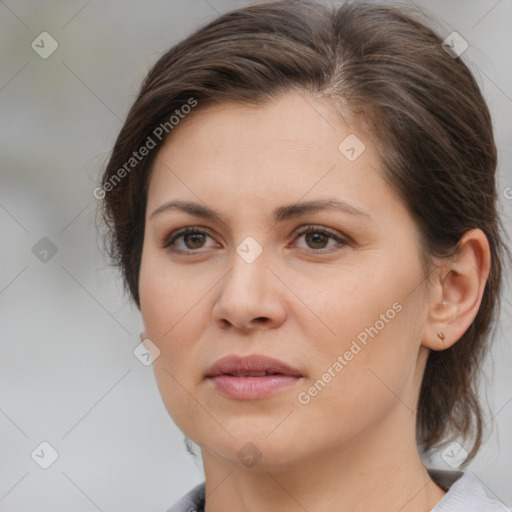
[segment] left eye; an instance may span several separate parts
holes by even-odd
[[[324,228],[311,226],[297,234],[297,239],[303,236],[305,236],[306,243],[312,248],[306,250],[313,250],[313,251],[326,248],[326,244],[329,239],[333,240],[337,242],[342,245],[346,245],[348,244],[347,240],[343,239],[335,233],[331,231]]]
[[[206,238],[213,238],[206,232],[196,228],[185,228],[172,234],[164,241],[163,247],[175,253],[199,252],[195,250],[203,248]],[[327,246],[329,239],[333,240],[343,246],[348,245],[348,241],[329,230],[321,227],[310,226],[296,234],[296,241],[303,236],[308,246],[305,249],[311,252],[318,252]],[[178,247],[177,240],[182,240],[186,247]]]

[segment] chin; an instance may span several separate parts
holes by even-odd
[[[263,432],[253,427],[246,430],[240,430],[233,437],[225,436],[221,439],[205,439],[194,441],[216,457],[221,458],[240,469],[245,469],[257,472],[263,471],[276,472],[283,471],[297,464],[306,454],[302,454],[300,450],[303,446],[297,443],[294,436],[284,431],[279,435],[273,433],[268,436],[268,428]]]

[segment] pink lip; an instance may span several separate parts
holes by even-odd
[[[213,384],[216,390],[221,394],[229,398],[238,399],[255,399],[267,397],[282,389],[297,383],[303,377],[297,369],[281,361],[262,355],[254,355],[242,357],[232,355],[221,359],[210,368],[206,376]],[[261,375],[264,371],[268,375]]]

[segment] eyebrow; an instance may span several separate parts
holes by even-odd
[[[273,211],[273,217],[276,222],[280,222],[286,220],[306,214],[323,210],[334,210],[372,220],[372,218],[369,214],[342,200],[330,198],[326,199],[310,201],[276,207]],[[152,219],[158,215],[168,211],[179,210],[194,216],[216,221],[223,222],[220,216],[215,211],[208,207],[197,203],[179,200],[173,200],[165,203],[152,212],[149,219]]]

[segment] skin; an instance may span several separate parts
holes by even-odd
[[[207,494],[206,511],[238,510],[251,511],[428,511],[446,494],[429,477],[416,449],[415,411],[428,351],[446,349],[463,335],[478,312],[490,264],[489,243],[481,230],[466,232],[454,260],[438,262],[429,287],[421,268],[418,230],[405,206],[381,176],[381,161],[369,136],[344,123],[331,106],[304,93],[290,92],[260,107],[229,103],[204,107],[180,122],[157,156],[150,181],[139,287],[145,336],[157,346],[161,355],[152,363],[163,402],[178,427],[202,449]],[[235,400],[221,396],[204,376],[211,364],[229,354],[265,354],[297,367],[303,376],[298,384],[260,400]],[[298,393],[307,391],[366,328],[374,325],[396,302],[402,307],[307,405],[299,402]],[[371,217],[324,209],[278,222],[271,215],[274,207],[325,198],[343,199]],[[175,209],[150,216],[161,205],[176,198],[208,206],[220,215],[221,221],[205,219]],[[196,225],[207,234],[203,237],[180,237],[174,247],[193,254],[189,256],[163,248],[164,240],[177,229]],[[356,135],[367,147],[355,161],[349,161],[337,148],[349,133]],[[264,251],[250,264],[235,249],[248,235],[254,238]],[[344,245],[327,236],[295,234],[306,226],[323,226],[349,242]],[[251,442],[261,457],[253,467],[245,466],[236,454]],[[443,342],[437,336],[439,330],[446,334]]]

